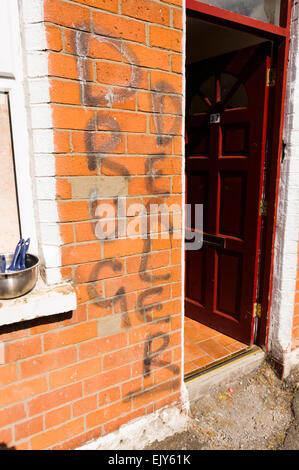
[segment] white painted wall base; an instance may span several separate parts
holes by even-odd
[[[286,354],[284,358],[284,363],[283,361],[284,366],[284,370],[283,377],[284,378],[288,377],[292,370],[298,367],[299,365],[299,347],[291,352]]]
[[[157,440],[160,441],[178,432],[184,431],[187,427],[189,420],[187,413],[178,407],[168,407],[151,414],[132,421],[122,426],[116,431],[85,444],[75,450],[140,450]]]

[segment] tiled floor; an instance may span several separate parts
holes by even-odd
[[[190,318],[185,317],[185,334],[184,338],[185,342],[184,348],[185,360],[185,375],[189,374],[207,365],[231,355],[248,347],[248,345],[239,342],[234,339],[227,336],[190,319]]]

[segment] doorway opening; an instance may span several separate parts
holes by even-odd
[[[209,22],[188,11],[187,15],[186,42],[186,202],[192,205],[203,204],[203,227],[196,227],[196,221],[192,219],[188,231],[203,230],[203,247],[197,251],[185,251],[185,374],[186,378],[250,350],[256,343],[258,319],[257,304],[259,289],[260,256],[263,233],[263,214],[260,203],[263,199],[267,158],[267,136],[269,95],[269,72],[274,42],[249,32]]]

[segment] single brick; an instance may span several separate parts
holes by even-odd
[[[151,22],[165,25],[169,25],[170,19],[170,9],[168,6],[152,1],[148,0],[144,0],[141,2],[137,2],[134,0],[122,0],[121,6],[123,14],[139,19]]]
[[[153,46],[178,52],[182,52],[182,39],[183,37],[181,32],[168,28],[150,25],[150,44]]]
[[[89,211],[88,202],[82,201],[62,201],[58,203],[58,211],[61,222],[72,222],[82,220],[89,220]],[[67,252],[71,252],[72,248],[71,247],[65,250]],[[66,264],[73,264],[71,263],[63,263]]]
[[[63,46],[61,34],[61,29],[57,27],[48,25],[45,26],[46,33],[47,45],[50,50],[56,51],[58,52],[62,50]]]
[[[76,58],[72,56],[68,55],[64,55],[52,52],[50,52],[48,58],[48,71],[50,76],[57,77],[72,79],[78,79],[78,71]]]
[[[44,345],[45,351],[47,351],[65,346],[72,344],[76,344],[94,337],[97,336],[97,323],[94,321],[90,321],[63,329],[58,330],[54,332],[49,332],[44,335]],[[72,356],[72,347],[69,351],[70,359]]]
[[[98,34],[113,37],[126,39],[137,42],[145,43],[146,36],[145,29],[145,24],[141,22],[114,15],[112,15],[100,12],[93,12],[94,31]]]
[[[94,112],[83,108],[70,107],[62,106],[56,106],[52,106],[53,127],[64,129],[84,129],[89,130],[94,129]]]
[[[48,22],[54,23],[60,25],[82,30],[90,30],[90,14],[88,9],[86,8],[58,0],[44,0],[44,20]]]
[[[80,176],[96,174],[98,170],[90,170],[88,167],[88,157],[84,156],[71,156],[65,155],[67,156],[56,156],[55,163],[56,161],[56,176]]]
[[[69,104],[80,104],[81,100],[80,93],[80,87],[79,83],[72,82],[68,81],[56,80],[50,80],[50,98],[52,103]]]

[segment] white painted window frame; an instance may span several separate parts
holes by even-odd
[[[0,48],[2,43],[6,47],[7,53],[13,54],[11,58],[12,70],[0,70],[0,90],[9,93],[10,114],[11,118],[12,140],[13,146],[16,178],[17,196],[19,208],[20,230],[23,238],[30,237],[31,241],[30,248],[30,252],[37,254],[38,252],[37,233],[35,219],[31,166],[30,159],[30,148],[28,130],[28,120],[25,101],[24,78],[24,73],[19,20],[19,10],[17,0],[1,0],[0,7],[0,14],[2,9],[7,9],[9,20],[9,25],[8,29],[10,36],[5,43],[0,32]],[[9,46],[8,41],[11,41],[11,49]],[[1,202],[1,193],[0,195],[0,204]]]

